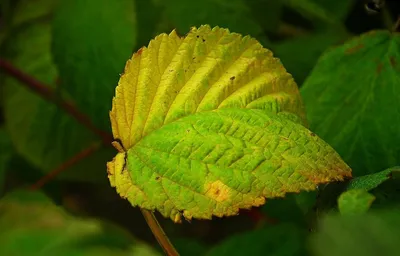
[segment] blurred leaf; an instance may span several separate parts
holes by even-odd
[[[48,172],[57,167],[76,154],[98,141],[89,131],[52,103],[46,101],[22,85],[11,77],[5,76],[4,81],[4,113],[6,121],[5,125],[17,152],[27,159],[36,167]],[[37,21],[39,22],[26,24],[22,27],[15,28],[11,37],[7,39],[2,50],[2,55],[23,71],[33,76],[44,83],[55,87],[55,81],[57,77],[57,71],[51,60],[50,49],[50,36],[51,26],[45,21]],[[84,161],[73,167],[73,172],[70,168],[57,177],[63,178],[106,182],[106,172],[104,164],[105,159],[111,157],[112,149],[106,148],[101,150]]]
[[[367,212],[375,199],[375,197],[366,191],[362,189],[352,189],[341,194],[339,198],[338,199],[338,207],[341,214],[344,215],[359,214]]]
[[[0,201],[0,249],[0,255],[14,255],[23,256],[40,255],[44,256],[61,255],[61,256],[114,255],[120,256],[125,255],[132,255],[133,252],[138,250],[144,253],[139,255],[159,255],[155,251],[141,242],[135,240],[126,232],[112,225],[89,219],[79,219],[68,215],[60,208],[56,206],[43,194],[39,192],[23,191],[15,191],[9,194]]]
[[[110,131],[108,115],[111,105],[111,100],[120,75],[123,71],[126,60],[131,56],[136,40],[136,29],[135,12],[132,0],[100,0],[96,1],[88,0],[69,0],[62,1],[55,14],[53,26],[53,41],[52,50],[55,63],[59,69],[61,83],[61,87],[71,94],[80,110],[88,115],[98,128]]]
[[[377,209],[392,208],[400,208],[400,179],[397,178],[393,178],[386,181],[370,192],[373,193],[376,198],[371,208]]]
[[[54,8],[59,1],[60,0],[17,0],[14,9],[12,24],[14,26],[19,26],[24,23],[33,22],[38,19],[49,19]]]
[[[360,216],[359,215],[341,216],[337,215],[333,216],[326,216],[321,223],[319,232],[314,235],[311,240],[313,251],[315,256],[352,256],[356,255],[371,256],[381,255],[390,256],[398,256],[400,240],[400,210],[394,210],[370,212]]]
[[[4,182],[5,174],[7,170],[7,167],[8,163],[12,156],[13,152],[13,148],[8,134],[4,127],[0,127],[0,196],[2,195]]]
[[[344,20],[347,16],[355,2],[355,0],[284,0],[285,4],[289,7],[293,9],[305,17],[305,18],[316,19],[332,25],[333,24],[337,24]]]
[[[149,41],[153,38],[158,34],[157,27],[161,21],[161,17],[163,14],[163,8],[158,4],[157,4],[155,0],[136,0],[135,3],[135,7],[137,19],[137,41],[136,48],[140,48],[143,46],[147,46]]]
[[[283,1],[271,0],[246,0],[245,3],[250,7],[251,13],[257,23],[262,27],[264,31],[273,32],[277,30],[280,20],[282,13]]]
[[[352,40],[341,46],[327,52],[321,57],[313,71],[304,84],[301,90],[306,107],[311,129],[334,147],[347,163],[352,167],[354,176],[358,176],[384,169],[400,164],[400,114],[400,106],[399,102],[400,88],[397,82],[400,78],[400,35],[386,31],[373,31]]]
[[[243,0],[207,0],[197,1],[175,0],[165,1],[165,6],[168,17],[177,29],[179,33],[187,33],[192,26],[198,26],[207,24],[212,27],[216,26],[228,28],[231,32],[235,32],[254,37],[258,39],[264,46],[267,42],[267,39],[262,28],[253,17],[250,9],[246,4],[247,1]]]
[[[303,226],[307,226],[307,220],[305,217],[305,215],[315,202],[315,194],[311,192],[302,192],[298,194],[288,194],[283,198],[269,199],[266,203],[261,209],[265,213],[267,217],[280,223],[287,222],[299,224]]]
[[[193,238],[192,239],[188,238],[176,238],[172,240],[172,242],[174,246],[181,256],[193,256],[200,255],[202,256],[206,254],[207,249],[205,245],[198,241]]]
[[[243,233],[231,236],[214,247],[205,255],[210,256],[214,256],[259,255],[271,255],[288,256],[305,255],[304,241],[307,234],[307,230],[302,230],[295,226],[290,224],[283,224],[266,227],[261,229]]]
[[[368,191],[374,189],[387,180],[391,178],[394,173],[400,173],[400,167],[396,166],[377,173],[362,176],[358,177],[355,178],[350,181],[347,189],[363,189]]]
[[[283,63],[285,67],[293,76],[298,84],[302,84],[317,62],[322,53],[328,48],[341,42],[346,36],[345,34],[337,30],[329,30],[322,33],[318,33],[296,37],[274,45],[272,49],[274,53]]]

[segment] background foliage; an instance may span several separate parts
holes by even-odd
[[[377,15],[368,15],[361,0],[203,0],[193,1],[171,0],[0,0],[1,105],[0,128],[0,255],[53,255],[62,251],[66,255],[160,255],[161,252],[138,209],[131,207],[127,201],[120,199],[108,183],[105,163],[115,155],[115,150],[108,146],[106,138],[97,136],[103,131],[110,132],[108,113],[116,84],[128,58],[157,34],[176,28],[180,35],[187,33],[190,27],[204,24],[217,25],[256,38],[279,58],[301,88],[310,124],[310,129],[333,146],[353,169],[354,179],[345,183],[323,186],[316,192],[302,193],[268,201],[260,210],[242,212],[240,216],[174,225],[169,220],[159,219],[181,255],[377,255],[396,255],[399,234],[400,214],[395,208],[400,206],[399,176],[400,148],[400,36],[383,30],[391,28],[400,12],[399,1],[386,1],[386,7]],[[5,61],[54,90],[53,102],[44,99],[11,76],[4,67]],[[94,134],[58,105],[62,99],[70,102],[89,118],[100,133]],[[85,157],[71,165],[37,191],[29,192],[24,189],[67,163],[79,153]]]

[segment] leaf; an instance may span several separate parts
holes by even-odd
[[[400,106],[399,102],[400,88],[397,84],[400,80],[399,63],[400,36],[386,31],[375,31],[363,35],[348,42],[343,45],[325,53],[320,59],[309,77],[304,84],[301,90],[306,106],[311,129],[323,139],[333,146],[343,158],[352,168],[355,175],[360,176],[400,164],[400,114]]]
[[[253,15],[255,21],[262,27],[264,31],[273,32],[277,30],[280,23],[283,10],[283,1],[267,0],[246,0],[245,2],[249,7],[251,11],[252,17]]]
[[[342,179],[351,175],[351,170],[330,147],[299,123],[295,123],[278,114],[287,111],[302,117],[302,108],[296,85],[291,77],[269,51],[265,49],[254,40],[217,27],[211,30],[210,26],[203,26],[198,29],[194,28],[183,40],[173,32],[169,35],[163,34],[151,41],[149,47],[139,50],[128,63],[117,87],[112,110],[110,114],[114,137],[118,142],[113,143],[120,152],[108,166],[109,181],[121,196],[128,199],[132,205],[157,211],[179,223],[182,213],[187,220],[193,218],[210,219],[212,215],[220,216],[237,214],[239,209],[262,205],[266,198],[281,197],[288,193],[315,189],[316,184]]]
[[[4,113],[6,121],[5,126],[16,151],[36,167],[46,172],[53,170],[76,154],[99,141],[98,139],[53,103],[47,102],[12,78],[4,75]],[[54,88],[58,73],[51,59],[50,49],[51,35],[51,27],[47,20],[43,21],[40,19],[36,22],[30,23],[14,29],[12,36],[7,39],[2,50],[2,55],[16,67],[44,83],[48,84]],[[111,156],[112,150],[107,148],[100,150],[95,154],[73,167],[60,174],[57,178],[63,178],[90,181],[106,181],[101,174],[105,169],[103,159]]]
[[[261,208],[268,218],[269,218],[273,221],[288,223],[292,223],[296,224],[300,226],[307,227],[308,223],[307,222],[306,215],[315,203],[316,194],[308,192],[303,192],[299,194],[289,194],[284,197],[286,198],[277,198],[269,199],[267,203]]]
[[[298,84],[302,84],[313,68],[324,51],[330,47],[337,44],[347,36],[337,30],[330,30],[323,32],[300,36],[272,46],[272,49],[277,57],[280,59],[287,69],[293,76],[295,80]]]
[[[332,24],[339,23],[342,21],[344,21],[351,9],[357,1],[353,0],[284,0],[285,4],[301,14],[306,18],[317,19],[325,22],[332,25]]]
[[[337,216],[326,216],[320,225],[320,231],[313,236],[311,240],[313,251],[315,256],[352,256],[356,255],[371,256],[379,255],[392,256],[398,255],[398,246],[400,243],[400,232],[398,227],[400,226],[400,211],[395,209],[383,211],[369,212],[363,215]]]
[[[33,1],[29,0],[20,0],[16,2],[14,9],[13,7],[12,24],[14,26],[19,26],[40,19],[47,18],[49,14],[53,11],[55,7],[59,0],[37,0]]]
[[[305,255],[304,241],[307,233],[295,226],[290,224],[282,224],[263,228],[258,230],[257,230],[234,235],[223,241],[218,245],[213,248],[206,254],[207,256],[242,255],[265,255],[267,251],[269,255],[290,256]]]
[[[185,238],[181,237],[183,238],[176,238],[172,240],[172,242],[174,246],[180,254],[181,255],[206,255],[207,249],[207,248],[204,244],[193,238]]]
[[[12,147],[12,145],[8,135],[4,127],[0,127],[0,195],[2,195],[4,183],[5,179],[4,179],[7,168],[8,162],[10,159],[14,151]]]
[[[197,1],[175,0],[169,0],[165,6],[167,15],[176,29],[181,33],[186,33],[190,27],[195,26],[197,27],[203,24],[210,24],[210,26],[217,26],[226,27],[235,32],[243,34],[248,34],[258,39],[264,44],[268,42],[268,41],[262,28],[253,17],[251,10],[246,4],[247,1],[241,0],[209,0]]]
[[[350,181],[348,186],[347,189],[363,189],[367,191],[374,189],[387,180],[391,178],[394,173],[396,173],[400,174],[400,167],[396,166],[377,173],[356,177]]]
[[[104,130],[110,130],[107,115],[110,100],[113,94],[113,85],[117,82],[126,59],[130,56],[135,45],[136,37],[135,11],[131,0],[100,0],[96,1],[88,0],[71,0],[62,2],[54,15],[52,53],[60,74],[61,87],[70,93],[80,110],[87,114],[97,127]]]
[[[338,204],[339,210],[342,215],[348,215],[355,214],[355,215],[367,212],[371,205],[375,199],[375,197],[371,194],[362,189],[352,189],[341,194],[339,198],[338,199]]]
[[[142,255],[159,255],[151,248],[142,242],[132,239],[127,232],[109,224],[90,219],[79,219],[68,215],[60,208],[56,206],[43,194],[39,192],[23,191],[14,191],[0,201],[0,212],[2,213],[0,217],[0,255],[17,255],[21,256],[40,255],[46,256],[57,255],[67,256],[72,255],[80,256],[97,255],[115,255],[119,256],[128,255],[137,255],[131,253],[141,251]]]

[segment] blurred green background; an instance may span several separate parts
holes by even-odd
[[[128,58],[158,34],[176,29],[179,35],[185,35],[191,27],[206,24],[228,28],[232,31],[257,38],[265,47],[272,50],[301,87],[323,52],[336,47],[356,36],[375,29],[391,29],[400,13],[400,1],[388,1],[379,13],[367,11],[362,0],[94,0],[0,0],[0,47],[1,59],[53,89],[55,93],[54,102],[46,101],[0,69],[1,96],[0,115],[0,195],[5,196],[0,202],[0,255],[54,255],[62,252],[66,255],[159,255],[161,252],[139,210],[120,198],[108,183],[105,165],[115,154],[115,149],[102,145],[98,137],[56,105],[61,98],[70,101],[91,120],[99,130],[111,132],[108,115],[114,90]],[[290,195],[284,199],[269,200],[259,211],[246,211],[235,217],[185,223],[178,225],[157,215],[170,238],[182,255],[309,255],[342,255],[343,251],[324,253],[324,248],[336,248],[332,237],[342,236],[344,231],[339,229],[329,229],[313,240],[308,238],[313,232],[318,213],[317,208],[330,209],[343,185],[334,183],[331,190]],[[21,189],[31,185],[78,153],[93,146],[97,151],[75,164],[44,185],[41,192],[25,192]],[[398,183],[387,183],[376,194],[378,205],[399,201]],[[371,224],[371,232],[389,232],[390,224]],[[323,225],[337,227],[344,224],[337,224],[335,219],[326,219]],[[391,237],[384,243],[388,248],[398,241]],[[365,221],[373,223],[381,221],[369,215]],[[389,212],[387,221],[399,212]],[[366,244],[365,239],[353,243]],[[343,250],[351,251],[351,244]],[[398,223],[398,218],[389,223]],[[378,166],[383,169],[390,166]]]

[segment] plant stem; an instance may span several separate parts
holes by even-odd
[[[32,190],[36,190],[40,189],[43,185],[47,183],[59,174],[75,164],[83,159],[87,157],[99,149],[101,144],[100,143],[96,143],[85,149],[66,161],[43,177],[29,188]]]
[[[145,219],[153,234],[164,251],[168,256],[179,256],[179,254],[174,247],[163,230],[156,218],[152,212],[146,209],[140,208],[143,215]]]

